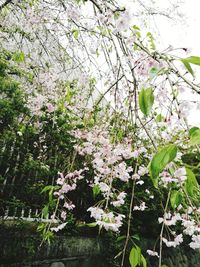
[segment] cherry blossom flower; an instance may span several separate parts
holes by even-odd
[[[189,246],[193,249],[199,249],[200,247],[200,235],[193,235],[192,237],[192,241],[193,242],[189,243]]]
[[[145,203],[146,202],[143,202],[139,205],[141,206],[134,206],[133,210],[135,211],[136,210],[144,211],[147,207]]]
[[[65,208],[69,210],[71,210],[75,208],[75,205],[71,202],[65,202],[63,206]]]
[[[126,216],[119,214],[116,216],[114,216],[113,212],[106,212],[102,209],[97,207],[91,207],[87,210],[91,212],[91,217],[93,217],[96,221],[97,225],[104,228],[106,231],[110,230],[116,232],[118,232],[120,227],[122,226],[122,219]]]
[[[174,240],[175,241],[169,241],[165,238],[162,238],[163,242],[165,243],[167,247],[175,247],[179,245],[183,242],[183,236],[184,235],[180,234],[176,236]]]
[[[159,259],[159,256],[157,252],[156,251],[148,250],[147,249],[147,253],[151,256],[157,256]]]
[[[164,222],[164,224],[168,226],[175,225],[176,225],[176,222],[182,220],[182,219],[179,213],[176,213],[173,215],[169,212],[164,214],[164,218],[158,218],[158,222],[160,223]]]
[[[120,32],[127,30],[128,30],[128,29],[130,25],[131,17],[129,12],[127,11],[122,14],[120,16],[116,21],[116,30]]]
[[[67,222],[66,222],[64,223],[63,223],[59,225],[56,227],[51,227],[50,230],[56,232],[57,232],[64,229],[67,224]]]
[[[53,103],[48,103],[47,106],[49,114],[50,113],[54,112],[55,108],[52,104]]]
[[[125,192],[121,192],[117,197],[117,200],[110,203],[115,207],[118,207],[123,205],[125,202],[126,193]]]
[[[186,174],[186,170],[184,166],[183,168],[180,168],[175,171],[174,176],[176,178],[181,182],[184,182],[187,178]]]

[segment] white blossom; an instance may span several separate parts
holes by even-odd
[[[157,256],[159,259],[159,256],[157,252],[156,251],[148,250],[147,249],[147,253],[151,256]]]
[[[167,247],[175,247],[179,245],[183,242],[183,236],[184,235],[180,234],[179,235],[175,237],[174,241],[169,241],[165,238],[162,238],[163,242],[165,243]]]
[[[199,249],[200,247],[200,235],[193,235],[192,238],[192,242],[188,245],[193,249]]]

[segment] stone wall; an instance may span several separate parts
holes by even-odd
[[[170,248],[166,249],[166,247],[164,247],[162,258],[162,263],[167,265],[169,267],[199,267],[200,265],[200,253],[189,248],[184,247]],[[153,257],[149,257],[148,260],[148,267],[157,267],[158,265],[158,260]]]
[[[77,237],[69,237],[59,236],[55,237],[50,245],[46,244],[40,247],[41,240],[33,236],[9,236],[5,237],[0,236],[0,267],[22,267],[20,266],[31,267],[31,266],[40,267],[102,267],[100,256],[100,243],[97,238]]]
[[[13,231],[0,231],[0,267],[55,267],[113,267],[112,263],[108,265],[104,263],[105,253],[109,244],[102,239],[91,237],[83,237],[77,236],[73,237],[61,236],[56,236],[50,245],[47,244],[40,246],[41,240],[38,236],[26,233]],[[163,262],[169,267],[200,267],[200,253],[194,251],[188,248],[179,248],[173,249],[168,249],[164,248],[163,255]],[[158,260],[154,257],[147,257],[148,267],[158,267]],[[147,248],[151,248],[153,241],[149,240],[143,241],[143,251],[146,251]],[[130,267],[128,262],[126,267]]]

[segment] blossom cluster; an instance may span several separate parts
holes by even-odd
[[[178,185],[179,185],[183,184],[186,180],[187,178],[186,174],[186,170],[185,167],[180,167],[182,168],[178,168],[173,174],[172,176],[168,171],[162,171],[164,172],[160,173],[161,182],[164,186],[168,186],[167,185],[174,182],[175,183]]]
[[[121,214],[117,214],[117,216],[115,216],[113,212],[107,212],[100,208],[96,207],[91,207],[87,210],[91,213],[91,217],[93,217],[96,221],[97,225],[99,225],[100,229],[103,228],[108,231],[109,230],[113,231],[114,232],[118,232],[120,227],[122,226],[122,221],[125,216]]]
[[[183,234],[190,236],[191,236],[192,242],[189,243],[189,246],[194,249],[200,248],[200,244],[199,239],[200,228],[197,221],[194,219],[194,215],[199,216],[199,212],[200,212],[198,208],[190,207],[187,208],[187,210],[183,209],[184,208],[180,205],[181,206],[177,207],[178,212],[174,212],[174,213],[169,212],[165,213],[163,218],[158,218],[158,223],[163,223],[168,227],[175,226],[178,222],[183,228]],[[163,242],[169,247],[175,247],[181,243],[183,242],[183,235],[181,234],[177,236],[176,236],[174,240],[175,241],[169,241],[165,238],[163,238]],[[175,232],[172,231],[172,234],[175,235]]]
[[[84,169],[76,170],[73,172],[69,173],[66,175],[62,174],[64,173],[59,173],[59,176],[57,180],[57,184],[59,187],[59,189],[54,192],[54,196],[58,198],[59,202],[63,201],[62,202],[62,211],[60,215],[63,221],[65,221],[67,216],[67,211],[73,210],[75,207],[75,205],[71,202],[67,196],[67,194],[68,192],[76,190],[78,181],[83,179],[85,177],[84,176],[83,172],[87,170],[87,168]],[[58,230],[63,229],[58,226],[57,230],[58,228]],[[55,218],[55,213],[54,216]]]

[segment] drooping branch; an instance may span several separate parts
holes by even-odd
[[[95,7],[96,5],[96,8],[101,12],[99,13],[103,13],[102,9],[98,3],[94,0],[90,0],[90,2],[92,2]]]

